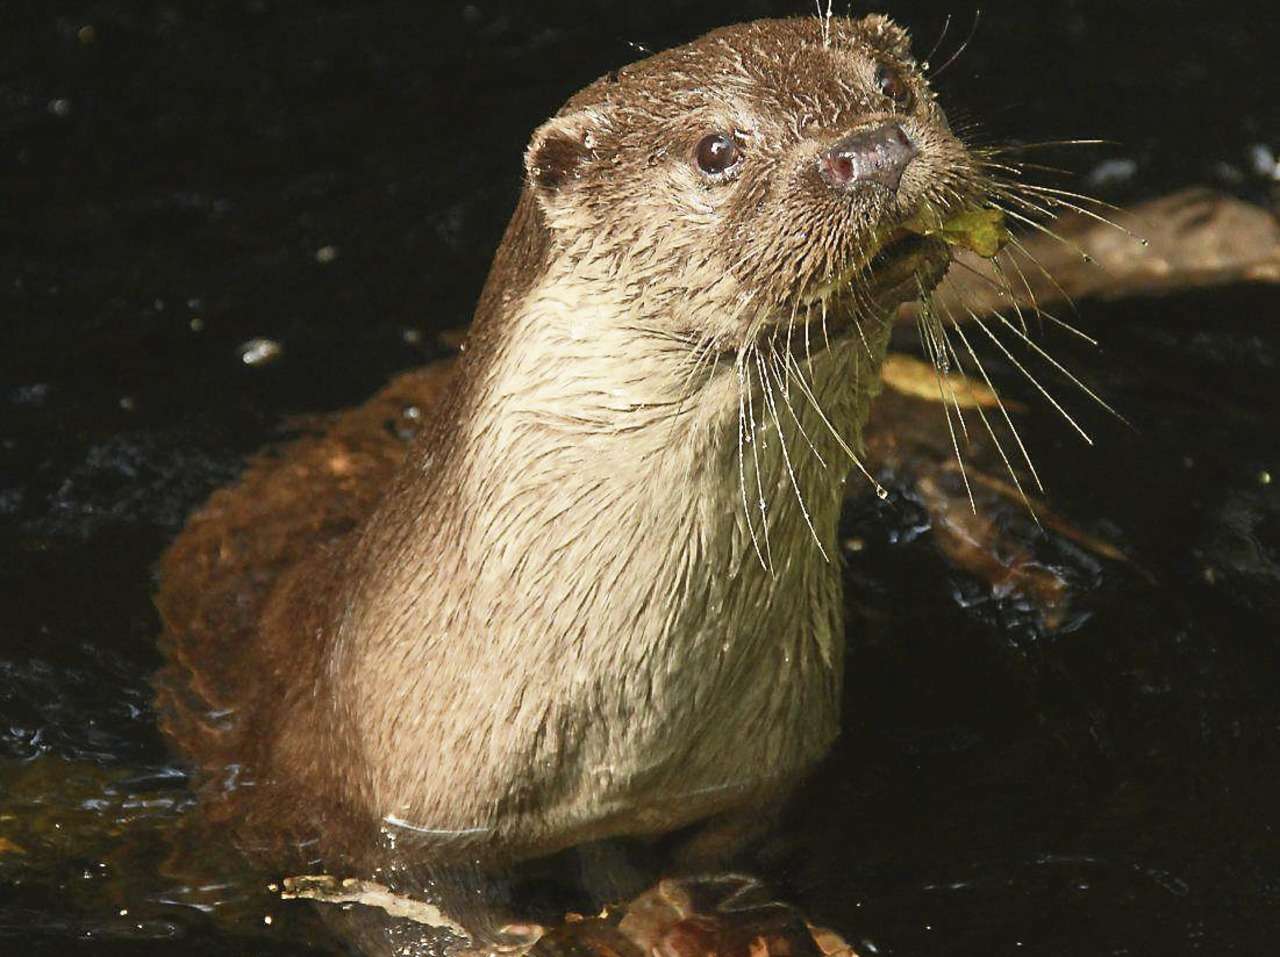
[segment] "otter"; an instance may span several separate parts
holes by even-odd
[[[534,859],[591,841],[691,831],[689,859],[720,852],[757,828],[826,752],[839,731],[844,636],[836,528],[848,476],[864,473],[858,449],[897,306],[929,295],[951,263],[951,244],[911,223],[988,205],[982,165],[951,129],[902,28],[885,17],[766,20],[724,28],[606,75],[577,94],[534,134],[524,158],[524,184],[459,357],[450,367],[410,374],[324,432],[254,461],[238,485],[215,493],[163,556],[158,597],[168,663],[156,680],[164,729],[195,768],[209,813],[247,847],[356,871],[379,867],[390,842],[436,861],[498,862]],[[423,424],[406,445],[397,436],[406,408]]]

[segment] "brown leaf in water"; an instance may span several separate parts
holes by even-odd
[[[1000,401],[989,387],[961,373],[951,372],[940,380],[940,375],[933,365],[914,357],[899,353],[891,353],[886,356],[882,369],[882,377],[885,385],[901,393],[924,401],[957,404],[963,409],[981,408],[988,409],[999,407]],[[1021,410],[1023,406],[1006,399],[1003,405],[1012,411]]]

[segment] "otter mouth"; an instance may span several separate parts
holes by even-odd
[[[860,259],[803,297],[802,306],[811,307],[824,303],[828,306],[847,300],[854,302],[860,301],[864,309],[871,304],[887,311],[900,303],[930,293],[944,275],[951,261],[950,246],[939,238],[927,236],[902,226],[892,230],[869,257]]]
[[[950,249],[943,241],[901,229],[890,236],[868,262],[867,271],[871,276],[870,292],[879,304],[894,305],[898,303],[882,303],[885,294],[893,294],[908,286],[906,300],[930,293],[942,279],[951,263]]]
[[[941,240],[900,227],[893,230],[870,256],[849,267],[800,299],[800,311],[806,317],[802,323],[777,322],[762,332],[762,338],[773,339],[783,327],[787,330],[787,347],[799,351],[808,358],[856,336],[865,336],[866,321],[888,322],[901,304],[927,297],[943,279],[952,261],[951,248]]]
[[[820,305],[825,340],[831,338],[828,327],[841,332],[855,328],[862,319],[890,316],[900,304],[928,297],[948,272],[955,250],[968,250],[987,259],[994,258],[1010,239],[1001,210],[973,204],[951,212],[925,204],[909,217],[894,225],[882,227],[874,250],[802,297],[801,306],[807,314]]]
[[[855,284],[861,282],[873,303],[890,308],[910,299],[929,294],[941,279],[950,263],[953,249],[967,250],[983,258],[992,259],[1001,251],[1010,239],[1003,211],[975,201],[949,211],[926,201],[913,214],[894,225],[881,227],[872,252],[804,297],[803,305],[829,304],[832,299],[852,292]],[[899,298],[903,286],[913,286],[904,298]]]
[[[1001,211],[973,204],[950,212],[925,204],[909,217],[880,227],[869,251],[857,257],[842,270],[800,294],[793,308],[783,308],[778,319],[761,330],[761,338],[772,339],[784,328],[790,345],[795,329],[802,329],[805,353],[812,351],[810,329],[821,329],[820,347],[825,349],[862,331],[866,321],[890,322],[899,305],[928,298],[944,278],[957,251],[969,251],[984,258],[993,259],[1010,239]]]
[[[952,261],[951,248],[941,240],[900,227],[891,232],[871,256],[850,267],[802,298],[802,305],[807,311],[821,305],[825,323],[834,329],[853,325],[859,317],[869,319],[868,312],[886,315],[903,303],[929,295],[944,277]]]

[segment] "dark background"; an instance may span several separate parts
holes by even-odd
[[[360,402],[395,372],[443,353],[434,332],[465,323],[519,186],[520,154],[531,130],[577,88],[606,70],[729,21],[810,11],[805,3],[730,2],[249,2],[0,3],[0,732],[0,750],[11,772],[46,764],[171,773],[148,712],[147,676],[157,664],[150,567],[189,509],[237,471],[244,455],[282,435],[286,417]],[[1081,322],[1108,342],[1106,354],[1079,358],[1139,426],[1139,438],[1104,423],[1095,453],[1054,438],[1046,452],[1060,507],[1132,548],[1157,582],[1058,549],[1053,559],[1078,574],[1084,612],[1068,638],[1039,629],[1028,611],[953,576],[928,549],[927,523],[901,488],[890,503],[856,502],[849,517],[870,545],[849,567],[852,594],[899,621],[853,647],[849,732],[798,842],[812,853],[788,878],[806,905],[885,954],[1273,954],[1280,925],[1280,839],[1275,831],[1280,729],[1279,506],[1257,477],[1279,467],[1273,386],[1280,359],[1274,292],[1235,289],[1155,303],[1085,307]],[[985,2],[971,44],[937,82],[954,121],[978,124],[984,142],[1103,138],[1112,143],[1045,154],[1078,173],[1077,186],[1118,204],[1204,183],[1265,203],[1280,132],[1277,15],[1267,6],[1181,2],[1021,2]],[[63,900],[85,862],[0,857],[0,945],[61,954],[70,939],[90,953],[243,953],[241,937],[143,884],[128,900],[158,913],[151,936],[110,929]],[[934,63],[945,61],[971,30],[975,7],[908,1],[887,8],[913,31],[923,56],[955,15]],[[277,362],[247,366],[241,346],[262,336],[283,347]],[[250,950],[291,949],[278,933]]]

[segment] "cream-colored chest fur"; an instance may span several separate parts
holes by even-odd
[[[675,346],[629,320],[631,305],[589,296],[589,288],[550,280],[532,294],[482,383],[461,454],[444,463],[426,455],[415,463],[423,479],[396,509],[398,528],[370,524],[360,558],[375,569],[353,597],[336,638],[333,666],[356,693],[343,716],[360,748],[377,755],[361,797],[380,818],[450,844],[511,840],[541,852],[610,833],[668,830],[772,791],[819,758],[838,730],[843,635],[835,531],[849,462],[827,423],[855,447],[874,379],[861,337],[805,362],[751,357],[694,370]],[[422,519],[405,523],[406,507]]]

